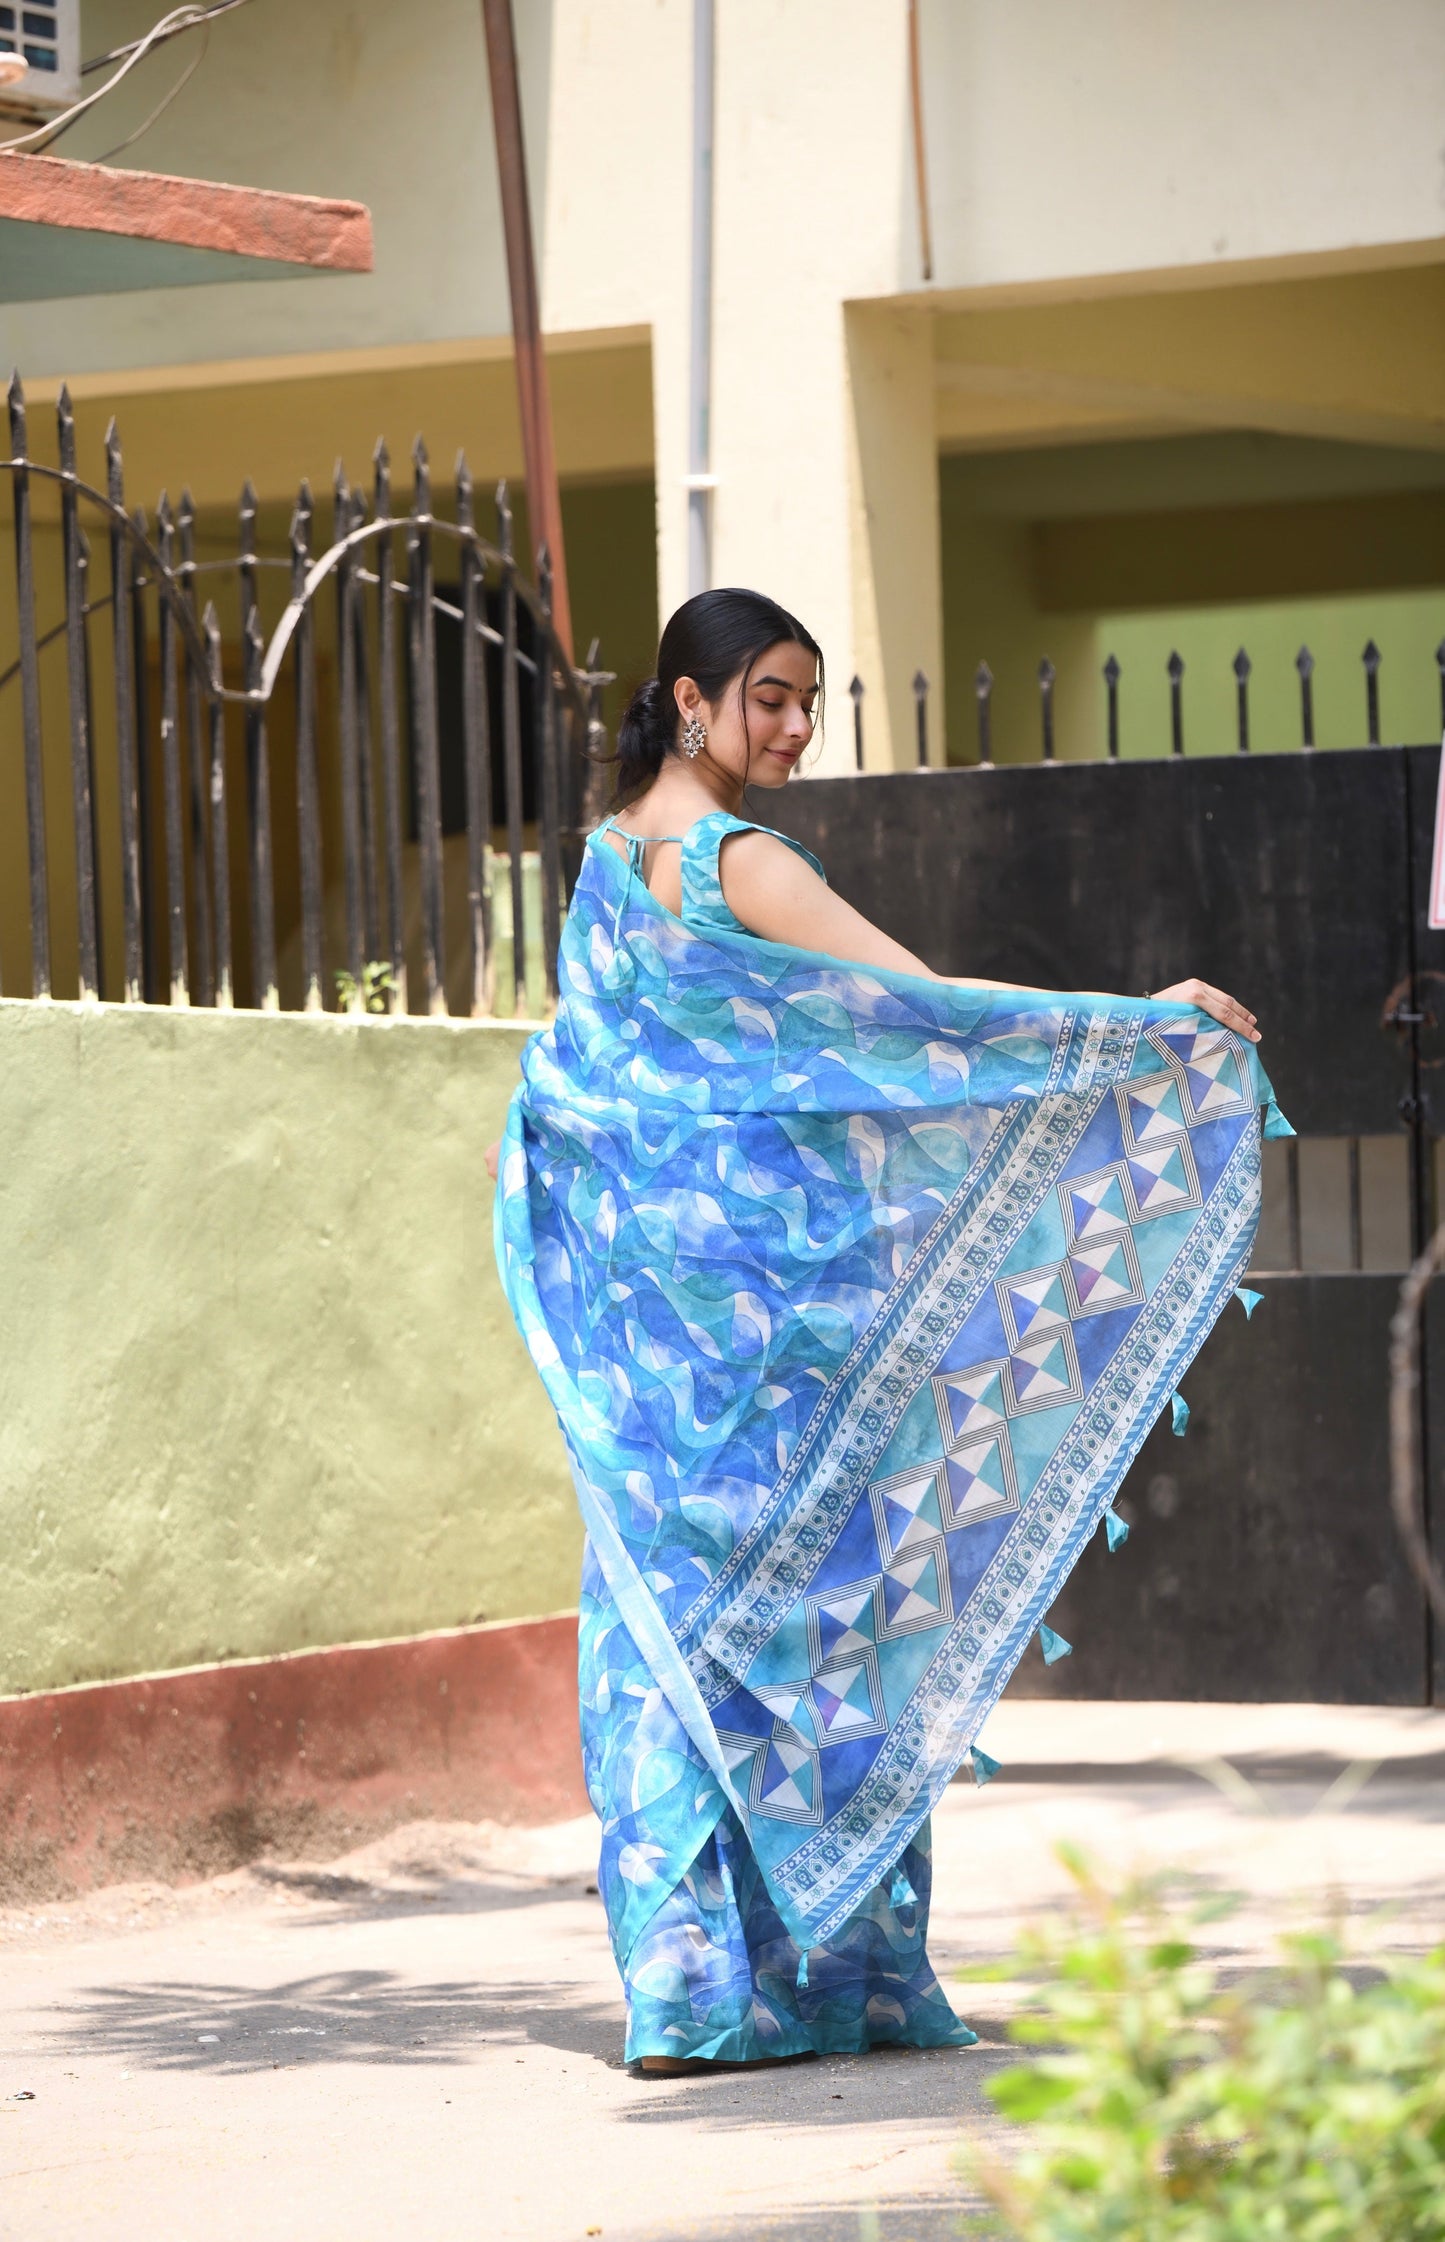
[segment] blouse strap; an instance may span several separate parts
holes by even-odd
[[[792,837],[751,820],[741,819],[723,810],[704,815],[691,826],[682,841],[681,864],[682,911],[683,919],[738,924],[724,897],[719,874],[720,846],[735,833],[758,830],[785,842],[822,877],[826,876],[816,857]]]

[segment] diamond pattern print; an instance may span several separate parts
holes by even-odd
[[[1063,1265],[1064,1282],[1076,1317],[1087,1317],[1123,1307],[1142,1305],[1146,1295],[1132,1235],[1127,1231],[1103,1243],[1076,1246]]]
[[[951,1622],[953,1610],[945,1544],[941,1538],[926,1550],[895,1562],[882,1573],[886,1639],[935,1628]]]
[[[970,1525],[1016,1510],[1020,1504],[1012,1447],[1002,1427],[996,1434],[986,1434],[949,1452],[941,1465],[942,1492],[946,1513],[945,1523],[950,1529]]]
[[[1120,1112],[1126,1146],[1130,1148],[1152,1145],[1167,1137],[1178,1136],[1186,1127],[1179,1084],[1173,1070],[1115,1086],[1115,1096]]]
[[[876,1642],[883,1625],[880,1578],[875,1577],[807,1598],[806,1615],[811,1672],[817,1672],[831,1659],[865,1650]]]
[[[918,1466],[870,1487],[870,1493],[879,1545],[886,1561],[934,1540],[942,1530],[943,1522],[939,1463],[931,1458]]]
[[[876,1650],[870,1648],[850,1658],[832,1661],[814,1676],[811,1689],[821,1743],[825,1746],[885,1732],[881,1677]]]
[[[936,1375],[932,1382],[945,1449],[955,1441],[1003,1425],[1007,1415],[1007,1401],[1002,1384],[1003,1362],[995,1360]]]
[[[1021,1341],[1012,1351],[1005,1366],[1005,1383],[1011,1397],[1010,1415],[1023,1415],[1082,1399],[1084,1391],[1075,1343],[1069,1324],[1059,1330],[1047,1333],[1040,1339]]]
[[[1184,1135],[1133,1151],[1122,1165],[1121,1178],[1134,1222],[1201,1206],[1202,1198],[1197,1171],[1188,1138]]]
[[[1067,1328],[1071,1319],[1069,1301],[1062,1282],[1060,1264],[1052,1263],[997,1282],[995,1290],[1005,1331],[1011,1348],[1026,1340],[1034,1340],[1051,1331]]]
[[[1187,1026],[1150,1030],[1146,1039],[1164,1057],[1179,1086],[1186,1119],[1189,1126],[1250,1111],[1252,1101],[1248,1093],[1247,1076],[1238,1040],[1218,1026],[1200,1030]]]
[[[1092,1173],[1063,1181],[1057,1187],[1069,1246],[1099,1242],[1127,1229],[1132,1219],[1120,1165],[1115,1163]]]

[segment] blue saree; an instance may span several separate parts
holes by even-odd
[[[590,839],[560,948],[558,1017],[526,1047],[498,1166],[497,1249],[508,1300],[561,1421],[587,1531],[580,1657],[584,1765],[602,1831],[599,1883],[628,2000],[628,2053],[733,2057],[967,2040],[927,1962],[928,1817],[1091,1534],[1122,1531],[1111,1504],[1132,1459],[1241,1277],[1258,1219],[1260,1133],[1289,1134],[1252,1048],[1191,1008],[1156,1002],[966,989],[777,946],[744,931],[722,898],[717,854],[743,822],[718,812],[682,837],[682,916],[661,907],[641,879],[640,848]]]

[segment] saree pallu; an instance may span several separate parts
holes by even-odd
[[[510,1304],[561,1421],[588,1536],[580,1637],[584,1760],[602,1831],[599,1882],[629,2002],[629,2053],[751,2055],[965,2037],[926,1962],[928,1818],[1089,1537],[1105,1523],[1127,1467],[1241,1278],[1258,1221],[1260,1133],[1289,1134],[1252,1048],[1191,1008],[1144,1001],[965,989],[785,948],[746,934],[722,902],[717,851],[741,822],[719,813],[682,838],[683,915],[657,904],[639,876],[639,856],[592,837],[562,937],[557,1020],[527,1046],[503,1141],[496,1208],[498,1258]]]

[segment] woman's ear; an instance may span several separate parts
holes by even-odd
[[[684,721],[694,717],[702,704],[702,696],[696,681],[685,675],[677,680],[674,687],[674,696],[677,707]]]

